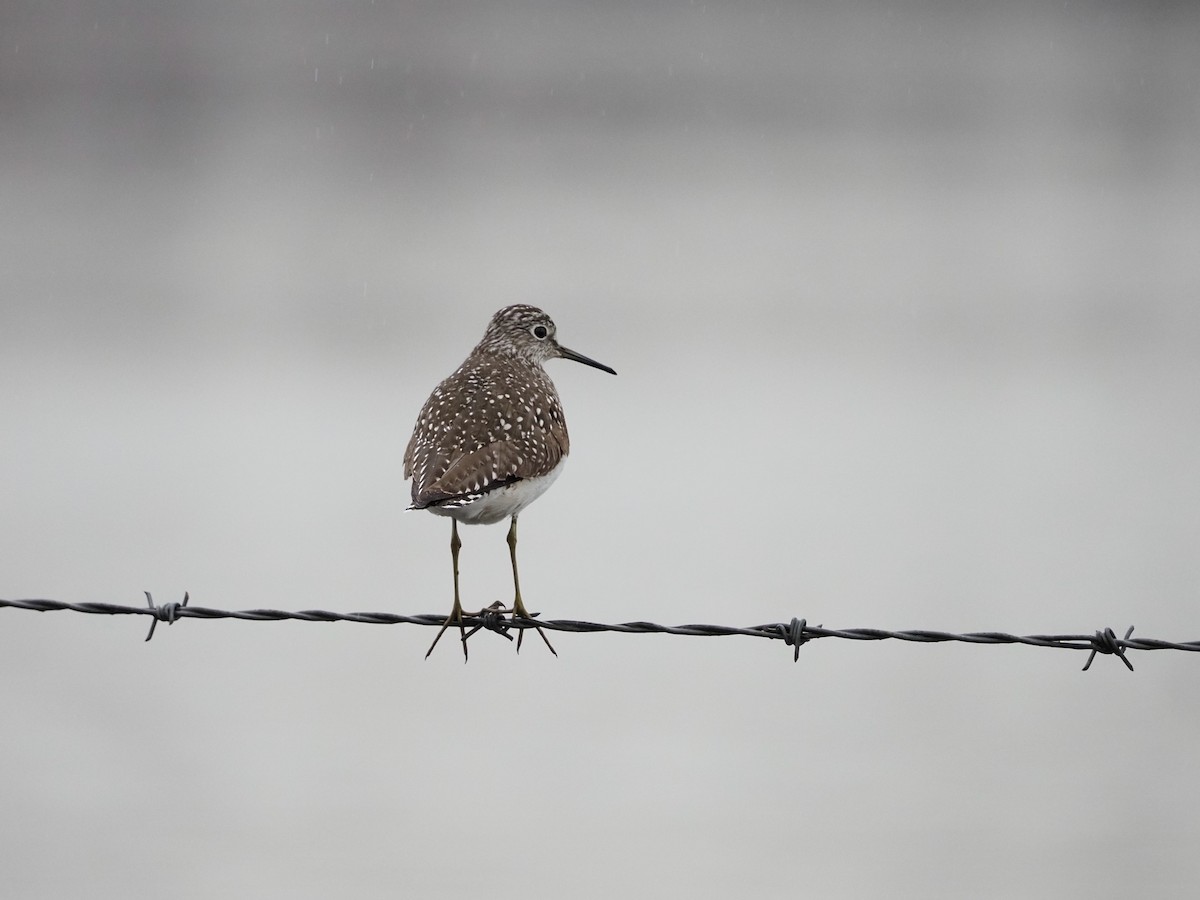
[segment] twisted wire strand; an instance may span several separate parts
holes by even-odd
[[[890,630],[870,628],[837,629],[808,625],[804,619],[746,627],[700,624],[669,626],[643,621],[609,624],[572,620],[513,619],[489,610],[464,616],[464,624],[473,634],[482,628],[510,637],[508,630],[540,627],[548,630],[579,633],[663,634],[712,637],[736,635],[780,640],[794,648],[794,660],[798,660],[801,646],[814,639],[834,638],[858,641],[896,640],[919,643],[1020,644],[1029,646],[1090,651],[1084,670],[1088,670],[1097,653],[1117,656],[1131,672],[1134,668],[1124,653],[1128,650],[1157,650],[1200,651],[1200,641],[1177,642],[1148,638],[1132,638],[1132,625],[1121,639],[1109,627],[1089,634],[1018,635],[1002,632],[955,633],[930,630]],[[0,599],[0,608],[14,608],[40,612],[69,611],[87,614],[152,616],[147,641],[151,639],[160,620],[171,624],[183,618],[271,621],[349,622],[361,624],[443,626],[446,616],[439,614],[406,615],[377,612],[339,612],[324,610],[292,611],[266,608],[242,610],[224,610],[190,605],[187,593],[182,601],[157,605],[146,591],[147,607],[95,602],[71,603],[47,599]]]

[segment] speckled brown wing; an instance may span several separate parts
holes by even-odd
[[[417,509],[483,494],[516,480],[547,474],[569,453],[569,438],[559,399],[552,382],[540,366],[490,355],[474,355],[435,389],[422,409],[405,454],[405,477],[412,477],[412,504]]]

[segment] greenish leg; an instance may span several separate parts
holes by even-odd
[[[517,538],[517,516],[513,515],[507,539],[510,551],[515,593],[514,603],[511,611],[514,617],[520,617],[530,620],[549,649],[556,657],[557,654],[542,628],[533,619],[529,614],[524,605],[520,590],[518,568],[516,556]],[[519,654],[525,629],[518,629],[517,651]]]
[[[468,661],[468,650],[459,589],[459,572],[458,561],[461,544],[457,529],[457,520],[452,519],[452,527],[451,548],[453,569],[454,603],[450,616],[446,619],[426,654],[426,659],[430,656],[441,637],[451,624],[457,622],[460,630],[464,661]]]

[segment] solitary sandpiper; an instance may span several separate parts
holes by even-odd
[[[458,623],[465,660],[468,655],[459,586],[459,524],[492,524],[511,517],[508,538],[515,593],[512,608],[497,611],[532,620],[522,600],[516,558],[518,515],[554,483],[569,452],[569,439],[560,399],[542,364],[553,357],[572,360],[616,375],[613,369],[558,344],[555,324],[544,311],[529,305],[512,305],[498,311],[491,319],[483,338],[457,370],[437,386],[421,410],[405,454],[405,478],[412,477],[412,508],[452,517],[451,547],[454,587],[453,608],[425,656],[429,656],[449,625]],[[552,653],[556,653],[540,626],[534,625]],[[524,631],[518,633],[518,652]]]

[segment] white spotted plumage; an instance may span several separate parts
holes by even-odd
[[[495,313],[483,338],[459,368],[435,388],[420,413],[405,455],[405,477],[412,477],[412,507],[454,517],[464,523],[490,524],[517,514],[552,484],[569,452],[569,436],[557,390],[541,364],[550,358],[563,357],[611,370],[558,345],[555,324],[543,311],[529,305],[514,305]]]

